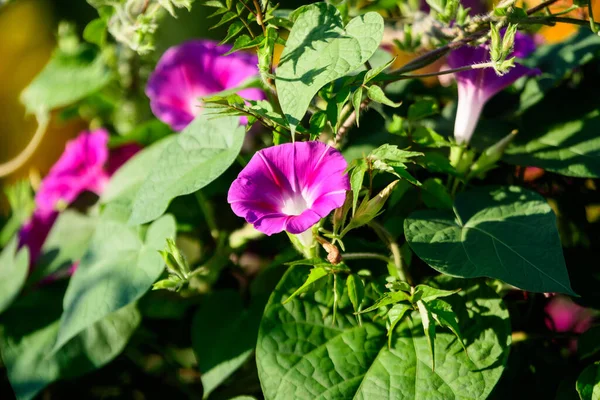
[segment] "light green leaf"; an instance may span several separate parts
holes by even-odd
[[[40,258],[36,263],[36,266],[29,279],[29,282],[35,282],[63,268],[67,268],[81,259],[88,247],[89,242],[96,227],[97,219],[84,215],[72,210],[67,210],[62,212],[54,223],[43,245]]]
[[[129,223],[134,224],[141,224],[154,220],[164,213],[172,199],[178,196],[192,193],[202,188],[220,176],[235,160],[241,148],[245,134],[245,128],[239,124],[239,117],[222,117],[218,118],[200,115],[177,136],[175,140],[167,145],[137,192],[133,204],[133,210]]]
[[[370,99],[376,102],[395,108],[399,107],[402,104],[394,102],[387,97],[381,87],[373,85],[368,88],[367,94]]]
[[[355,311],[358,311],[364,297],[364,284],[362,280],[359,276],[349,275],[346,282],[348,295],[351,302]]]
[[[363,93],[363,89],[364,88],[360,87],[352,94],[352,103],[356,118],[356,124],[358,128],[359,124],[361,106]]]
[[[151,171],[158,161],[164,149],[169,146],[177,140],[177,136],[172,135],[153,144],[136,154],[115,172],[101,196],[100,201],[105,204],[117,200],[121,200],[132,201],[143,183],[148,177]]]
[[[289,399],[312,400],[319,398],[398,400],[422,398],[480,400],[487,398],[501,375],[508,356],[511,331],[508,312],[501,299],[486,285],[471,286],[456,296],[448,298],[457,314],[471,359],[469,360],[453,334],[443,329],[438,330],[435,340],[437,357],[435,372],[431,371],[431,359],[418,312],[400,322],[394,332],[390,349],[387,344],[385,321],[363,317],[361,326],[353,315],[353,308],[346,296],[340,301],[335,322],[331,311],[333,296],[331,287],[296,298],[285,305],[281,302],[301,285],[306,275],[306,268],[294,267],[287,271],[271,297],[263,315],[257,345],[257,365],[265,400]],[[374,289],[384,290],[369,284],[366,296],[371,299],[375,296]],[[456,289],[453,282],[447,282],[445,289]]]
[[[355,214],[357,207],[358,201],[364,178],[366,172],[368,168],[368,166],[365,160],[363,158],[355,160],[355,165],[351,172],[350,179],[352,194],[353,195],[352,208],[353,215]]]
[[[405,220],[404,230],[408,242],[417,255],[435,269],[445,274],[467,278],[487,276],[498,279],[527,291],[540,292],[557,292],[573,294],[563,256],[554,213],[544,198],[538,194],[518,187],[486,187],[479,190],[458,194],[454,206],[454,212],[436,210],[416,211]]]
[[[54,350],[58,350],[79,333],[104,317],[139,299],[152,285],[164,270],[164,262],[157,250],[163,250],[167,238],[175,238],[175,222],[172,216],[167,215],[156,221],[147,229],[144,242],[141,240],[136,228],[128,227],[123,219],[111,218],[106,211],[98,224],[87,251],[70,281],[63,303],[64,312],[61,317],[60,328]]]
[[[402,301],[410,301],[410,296],[406,293],[402,291],[398,291],[396,292],[387,292],[380,298],[375,302],[375,304],[359,312],[362,313],[366,313],[371,312],[383,307],[390,305],[395,304]]]
[[[96,18],[88,23],[85,28],[83,32],[83,38],[87,41],[91,43],[95,44],[101,47],[106,43],[107,29],[107,21],[103,18]]]
[[[595,363],[585,368],[578,378],[576,384],[576,388],[581,400],[600,400],[600,361]]]
[[[304,283],[293,293],[286,299],[282,302],[285,304],[289,302],[299,295],[307,291],[311,285],[315,284],[315,283],[329,274],[329,272],[325,268],[321,267],[316,267],[311,269],[309,275]]]
[[[29,113],[34,113],[40,110],[46,111],[66,106],[74,103],[97,91],[106,85],[110,80],[111,76],[100,55],[94,50],[86,46],[82,46],[76,54],[64,54],[60,50],[56,50],[49,62],[40,73],[21,94],[21,100]]]
[[[18,250],[18,238],[15,236],[0,253],[0,314],[9,307],[18,295],[24,285],[29,269],[29,253],[26,246]]]
[[[431,312],[422,300],[416,302],[418,310],[421,317],[421,321],[426,339],[427,339],[428,349],[432,360],[431,367],[432,371],[435,371],[435,345],[436,329]]]
[[[16,302],[12,308],[0,318],[0,345],[3,361],[6,367],[8,378],[18,400],[31,400],[47,385],[59,379],[76,377],[98,368],[108,363],[120,353],[139,324],[141,318],[134,303],[100,320],[77,335],[56,353],[52,353],[59,327],[63,289],[54,285],[33,292]]]
[[[209,295],[195,314],[192,324],[192,343],[198,362],[203,388],[204,398],[208,397],[210,393],[228,378],[249,359],[255,346],[264,304],[253,303],[249,309],[245,309],[239,294],[232,291],[218,291]],[[244,334],[240,335],[243,330]]]
[[[446,302],[442,300],[436,299],[427,303],[427,308],[431,313],[433,317],[440,326],[446,327],[451,330],[460,342],[466,353],[467,351],[465,344],[464,346],[464,341],[461,335],[460,330],[456,316],[453,311],[450,305]]]
[[[372,56],[382,40],[384,26],[383,19],[378,13],[370,12],[352,19],[344,28],[341,16],[334,6],[324,3],[318,3],[303,7],[302,12],[296,20],[288,38],[277,70],[276,81],[281,107],[293,132],[305,113],[312,99],[324,85],[344,76],[357,69]]]
[[[412,310],[412,306],[408,304],[399,303],[396,304],[388,311],[387,316],[389,323],[387,334],[388,338],[388,348],[391,348],[392,344],[392,340],[393,334],[398,323],[402,320],[406,313]]]
[[[425,285],[422,284],[415,287],[415,292],[413,296],[416,299],[421,300],[427,303],[438,298],[450,296],[458,292],[458,290],[451,290],[453,291],[444,290]]]

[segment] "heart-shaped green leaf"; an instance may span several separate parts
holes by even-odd
[[[431,210],[417,211],[405,220],[404,228],[407,240],[417,255],[435,269],[448,275],[470,278],[483,276],[497,278],[524,290],[536,292],[558,292],[574,294],[571,288],[556,224],[556,217],[545,199],[538,194],[518,187],[489,187],[459,194],[454,204],[454,211]]]
[[[435,338],[436,371],[432,371],[431,351],[426,339],[418,312],[413,312],[398,322],[388,346],[386,322],[380,318],[362,317],[362,324],[357,321],[346,288],[339,298],[336,318],[332,310],[334,301],[333,276],[329,277],[328,287],[282,304],[306,280],[307,268],[292,266],[281,280],[266,306],[260,326],[256,355],[259,376],[265,399],[269,400],[290,399],[376,399],[380,400],[427,399],[450,399],[481,400],[487,397],[500,377],[507,359],[511,335],[508,311],[495,292],[484,284],[465,283],[455,279],[441,279],[444,288],[454,290],[462,286],[460,293],[447,298],[456,314],[469,356],[451,331],[438,326]],[[383,286],[371,282],[365,290],[366,300],[370,305]]]
[[[358,68],[370,58],[378,47],[382,39],[384,26],[383,18],[373,11],[355,18],[344,28],[341,16],[334,6],[324,3],[319,3],[305,7],[297,19],[291,31],[277,69],[276,84],[282,110],[289,122],[293,132],[305,113],[313,97],[326,84],[344,76]]]

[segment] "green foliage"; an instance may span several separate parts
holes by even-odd
[[[0,254],[0,264],[2,267],[0,270],[0,315],[12,303],[22,289],[26,279],[29,267],[29,253],[26,247],[17,250],[18,241],[16,236],[4,248]]]
[[[0,319],[0,346],[3,361],[7,369],[9,379],[17,400],[31,400],[47,385],[59,379],[76,377],[101,367],[109,362],[121,352],[139,323],[141,318],[134,303],[130,305],[101,318],[71,339],[59,351],[52,351],[59,331],[59,320],[62,309],[61,302],[63,291],[61,286],[50,286],[30,293],[19,300]]]
[[[596,400],[600,399],[600,362],[591,365],[586,368],[580,375],[577,380],[576,386],[581,400]]]
[[[230,291],[218,291],[209,295],[194,316],[191,329],[193,347],[197,357],[199,370],[202,374],[202,384],[205,398],[243,364],[249,360],[255,347],[260,319],[262,315],[264,303],[254,301],[249,308],[245,308],[238,293]],[[239,332],[245,332],[241,336]]]
[[[383,31],[383,19],[377,13],[368,13],[352,20],[344,27],[340,13],[333,6],[323,3],[303,7],[298,14],[281,57],[276,76],[276,84],[281,107],[293,132],[300,123],[312,99],[323,86],[357,69],[371,57],[381,42]]]
[[[68,268],[80,260],[86,252],[90,241],[95,230],[98,218],[84,215],[72,210],[67,210],[59,215],[43,244],[40,258],[36,262],[35,268],[29,278],[29,282],[34,283],[62,269]]]
[[[556,225],[556,217],[544,198],[536,193],[516,187],[491,187],[459,194],[454,202],[454,212],[433,210],[416,211],[405,222],[404,228],[407,240],[416,254],[433,268],[445,274],[467,278],[486,276],[500,279],[523,290],[538,292],[558,292],[573,294],[566,269]]]
[[[10,207],[11,215],[9,219],[5,224],[0,231],[0,247],[6,245],[13,237],[20,228],[30,217],[34,210],[34,202],[30,184],[26,181],[22,180],[17,182],[14,184],[5,188],[4,192]]]
[[[21,95],[21,100],[29,113],[45,112],[72,104],[81,100],[106,86],[111,81],[111,75],[99,53],[91,47],[81,44],[71,52],[60,49],[55,50],[50,60],[39,75],[24,89]]]
[[[212,117],[202,114],[178,135],[174,141],[165,146],[158,159],[141,185],[135,196],[130,222],[135,224],[139,224],[151,221],[163,214],[171,200],[178,196],[195,192],[208,184],[218,177],[232,164],[239,153],[243,142],[245,131],[243,127],[239,125],[239,119],[231,116],[218,118]]]
[[[175,238],[175,221],[169,214],[156,221],[148,228],[143,241],[137,229],[126,224],[126,213],[112,206],[106,210],[97,226],[88,248],[70,282],[63,301],[64,312],[61,317],[60,326],[53,352],[59,350],[78,334],[106,316],[138,300],[151,286],[164,270],[164,263],[157,251],[162,249],[167,238]]]
[[[257,346],[257,363],[262,386],[266,400],[290,398],[307,399],[334,394],[341,398],[413,399],[430,393],[474,399],[485,399],[500,377],[506,358],[510,341],[510,328],[508,314],[502,302],[489,288],[480,285],[470,286],[451,302],[456,310],[471,360],[467,356],[453,335],[443,330],[436,332],[436,371],[430,369],[432,359],[421,327],[419,314],[415,312],[396,326],[395,335],[388,349],[384,322],[379,319],[365,320],[360,325],[353,316],[353,308],[346,291],[342,295],[335,320],[330,312],[334,299],[331,282],[327,289],[281,304],[303,283],[305,268],[295,267],[287,272],[270,299],[262,319]],[[370,283],[366,291],[367,298],[373,299],[374,290],[381,290],[376,284]]]

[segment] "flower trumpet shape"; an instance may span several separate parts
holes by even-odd
[[[228,200],[235,214],[244,218],[258,230],[268,235],[284,231],[297,235],[307,230],[333,210],[343,205],[346,195],[346,191],[350,189],[349,179],[346,172],[347,164],[339,151],[321,142],[311,141],[283,144],[258,151],[232,184],[228,194]]]
[[[487,101],[496,94],[512,84],[523,76],[540,73],[537,69],[532,69],[516,63],[506,74],[500,76],[491,68],[474,69],[455,73],[458,87],[458,105],[455,123],[454,135],[458,144],[468,144],[473,134],[483,108]],[[451,69],[482,63],[489,61],[489,48],[486,44],[478,47],[464,46],[452,52],[448,57],[447,62]],[[515,37],[513,55],[518,58],[525,58],[535,50],[535,42],[530,36],[517,32]]]
[[[176,131],[181,131],[188,125],[201,110],[201,103],[199,98],[237,87],[250,78],[259,74],[257,66],[258,60],[256,56],[239,52],[224,56],[232,47],[207,40],[193,40],[168,49],[162,56],[150,77],[146,89],[146,94],[150,99],[150,106],[155,116]],[[237,92],[241,97],[253,100],[260,100],[265,97],[261,89],[249,88]]]

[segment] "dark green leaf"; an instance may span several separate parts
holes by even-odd
[[[353,306],[355,311],[359,311],[359,309],[364,297],[364,284],[361,278],[358,276],[352,274],[348,276],[346,284],[348,295],[351,302]]]
[[[406,238],[417,255],[435,269],[446,274],[468,278],[486,276],[500,279],[521,289],[536,292],[559,292],[573,294],[562,253],[562,248],[556,225],[556,217],[545,199],[538,194],[518,187],[488,187],[458,194],[454,206],[454,212],[437,210],[416,211],[406,219],[404,227]]]
[[[318,281],[330,274],[324,267],[315,267],[311,269],[309,274],[304,283],[286,299],[282,302],[285,304],[289,302],[299,295],[305,292],[314,284]]]
[[[453,206],[453,200],[445,186],[444,186],[439,178],[429,178],[423,182],[421,189],[421,196],[423,201],[427,207],[432,208],[451,210]]]
[[[590,357],[600,352],[600,325],[595,325],[597,326],[593,326],[581,334],[577,341],[577,351],[580,358],[583,359]]]
[[[412,121],[416,121],[430,116],[438,113],[439,111],[438,106],[436,101],[432,99],[424,99],[418,101],[410,106],[408,110],[408,119]]]

